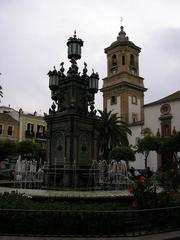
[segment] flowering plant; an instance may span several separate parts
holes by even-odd
[[[157,188],[155,184],[149,179],[146,179],[146,178],[142,180],[140,179],[134,182],[134,183],[130,189],[129,191],[134,195],[133,207],[136,208],[151,208],[155,206],[156,204],[157,195],[156,192],[156,188]]]

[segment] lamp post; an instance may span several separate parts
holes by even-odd
[[[68,50],[68,57],[71,63],[71,66],[67,72],[67,75],[64,74],[65,69],[64,68],[64,61],[60,65],[61,67],[59,71],[57,71],[54,65],[54,70],[48,72],[49,80],[49,87],[51,91],[51,97],[54,102],[50,110],[50,113],[54,112],[55,110],[54,104],[56,103],[58,107],[56,111],[62,111],[74,108],[78,111],[78,110],[82,110],[83,113],[91,113],[91,116],[94,111],[94,99],[95,95],[98,91],[98,86],[99,78],[98,73],[94,73],[94,69],[89,77],[87,74],[87,65],[85,62],[83,72],[82,76],[78,71],[78,66],[76,61],[81,59],[81,48],[83,45],[83,41],[76,37],[76,33],[75,31],[73,37],[70,37],[67,42]],[[69,92],[69,100],[65,95]],[[88,112],[88,106],[90,106],[90,112]],[[80,99],[78,94],[81,94],[81,99]],[[68,85],[69,91],[66,90]],[[75,78],[73,82],[72,78]]]
[[[68,39],[67,43],[68,49],[68,56],[71,64],[66,73],[64,67],[64,62],[60,63],[60,68],[58,71],[54,66],[53,70],[48,72],[49,80],[49,87],[51,91],[51,96],[53,103],[49,110],[49,114],[45,117],[48,127],[49,134],[48,135],[48,160],[49,158],[48,168],[46,173],[48,185],[53,185],[55,183],[60,186],[70,187],[75,186],[85,186],[88,181],[89,170],[92,164],[92,160],[97,159],[97,152],[96,131],[95,126],[97,119],[94,104],[95,95],[98,91],[98,86],[99,78],[98,74],[93,71],[90,77],[87,73],[88,71],[86,62],[81,74],[78,70],[77,60],[81,59],[81,49],[83,45],[83,41],[76,36],[76,31],[74,35]],[[61,144],[61,148],[58,147],[59,141]],[[57,181],[53,181],[55,177]]]

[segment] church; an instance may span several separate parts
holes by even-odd
[[[146,90],[144,78],[139,75],[139,55],[141,51],[141,48],[135,45],[126,34],[122,25],[120,31],[117,37],[117,40],[112,43],[109,47],[105,48],[105,53],[107,57],[107,76],[103,80],[103,86],[101,90],[103,94],[103,108],[117,113],[121,120],[128,124],[132,132],[132,136],[129,136],[129,145],[135,146],[139,138],[143,138],[145,134],[150,133],[154,135],[165,137],[180,131],[180,91],[176,91],[170,95],[151,103],[144,104],[144,97]],[[150,152],[147,164],[154,172],[162,165],[161,157],[156,154],[156,152]],[[129,164],[137,169],[144,169],[144,154],[136,154],[136,161]]]

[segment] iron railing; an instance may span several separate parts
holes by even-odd
[[[180,229],[180,205],[179,207],[159,208],[155,209],[135,210],[109,211],[73,211],[45,210],[16,210],[0,209],[0,215],[1,219],[0,228],[0,234],[20,234],[41,235],[78,236],[136,236],[178,230]]]

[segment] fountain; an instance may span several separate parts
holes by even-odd
[[[21,161],[21,156],[19,156],[16,163],[15,167],[14,176],[14,187],[25,188],[41,188],[41,184],[42,186],[44,172],[42,168],[41,163],[38,169],[37,166],[37,161],[34,159],[29,160],[25,159],[22,159]]]
[[[38,188],[42,187],[42,177],[44,191],[42,195],[50,195],[52,190],[54,195],[62,196],[66,195],[71,191],[70,196],[78,194],[79,197],[83,191],[94,190],[94,196],[108,196],[108,190],[121,190],[128,186],[129,181],[127,175],[127,167],[125,161],[118,161],[112,160],[108,162],[105,160],[98,160],[98,152],[97,145],[98,133],[96,127],[99,120],[94,106],[95,102],[95,95],[98,91],[98,84],[99,78],[98,74],[93,71],[91,75],[86,74],[88,71],[86,62],[81,74],[78,70],[77,60],[81,59],[81,48],[83,45],[83,41],[77,37],[75,32],[74,36],[68,39],[67,43],[68,49],[68,55],[71,65],[65,74],[64,62],[60,63],[60,68],[57,72],[55,66],[53,71],[49,71],[49,86],[53,102],[48,115],[45,115],[45,120],[47,123],[47,162],[43,169],[37,169],[37,161],[33,159],[30,160],[18,158],[16,165],[15,176],[15,186],[22,188]],[[84,196],[93,195],[88,191]],[[109,196],[116,195],[109,192]],[[107,190],[102,194],[102,190]],[[121,195],[121,191],[116,194]]]
[[[128,172],[126,162],[123,160],[118,161],[114,160],[110,160],[109,165],[106,160],[102,160],[98,161],[94,160],[93,159],[92,164],[90,171],[90,180],[88,181],[92,184],[90,184],[95,191],[95,189],[102,190],[112,190],[127,189],[131,183],[130,179],[128,177]]]

